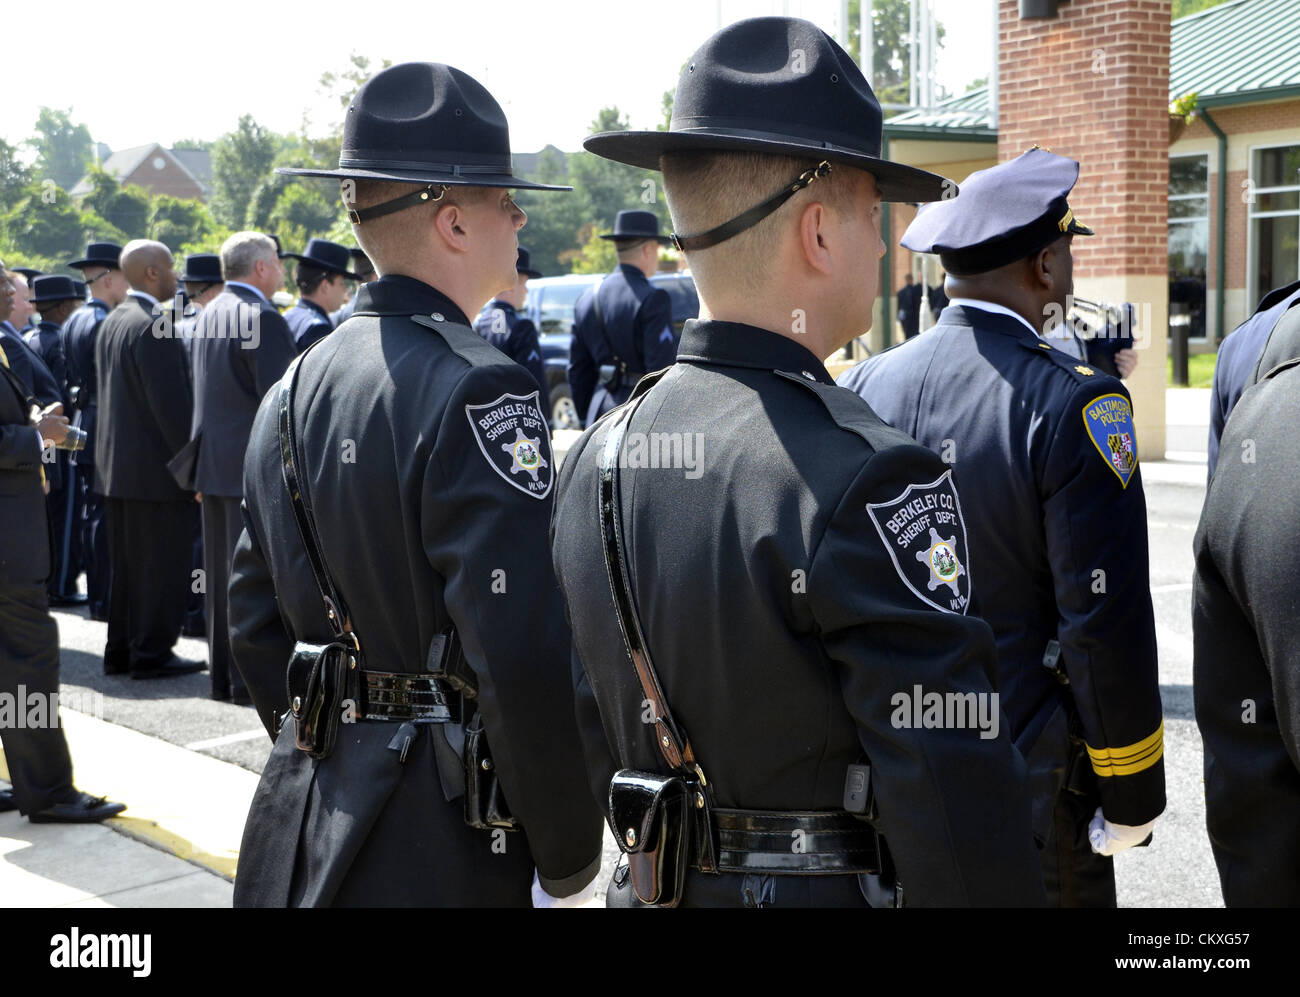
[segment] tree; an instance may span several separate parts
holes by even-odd
[[[909,43],[910,25],[910,0],[872,0],[873,78],[869,81],[879,101],[883,104],[907,104],[910,99],[910,85],[911,77]],[[860,8],[861,0],[848,0],[849,55],[861,65]],[[942,24],[936,24],[937,45],[942,49],[945,32]]]
[[[1223,4],[1226,0],[1173,0],[1171,11],[1171,19],[1176,19]]]
[[[0,218],[0,230],[6,244],[14,247],[30,260],[40,259],[39,269],[55,269],[80,253],[87,241],[126,241],[125,234],[99,216],[93,209],[79,210],[69,195],[49,179],[28,184]]]
[[[17,148],[0,138],[0,204],[10,204],[18,196],[18,192],[31,181],[31,172],[17,157]]]
[[[579,253],[572,260],[572,272],[586,274],[606,274],[616,269],[618,262],[616,250],[613,241],[601,238],[597,226],[589,225],[584,228],[586,238]]]
[[[529,217],[519,236],[521,243],[529,249],[533,267],[547,275],[568,272],[568,254],[576,254],[581,244],[578,234],[586,219],[582,198],[573,193],[519,190],[514,199]],[[554,146],[548,146],[541,152],[535,172],[526,178],[535,182],[556,185],[566,185],[571,183],[565,154]]]
[[[42,106],[35,127],[35,136],[26,143],[36,152],[35,175],[40,178],[53,180],[60,188],[69,189],[81,178],[93,157],[93,144],[89,130],[85,124],[73,125],[70,119],[71,109],[64,111]]]
[[[210,239],[215,226],[206,206],[196,200],[181,199],[167,195],[157,195],[152,201],[148,223],[148,236],[167,245],[178,257],[183,246],[205,242]]]
[[[276,202],[263,230],[276,232],[287,250],[295,246],[304,247],[310,238],[319,236],[331,229],[342,212],[342,202],[336,197],[330,201],[318,190],[299,183],[289,183]]]
[[[606,232],[612,227],[619,210],[636,209],[653,211],[659,218],[661,227],[668,225],[668,214],[661,194],[658,174],[649,170],[628,166],[598,157],[584,151],[571,156],[569,167],[575,192],[582,198],[586,221],[594,222]],[[607,107],[600,110],[591,127],[593,132],[628,131],[628,122],[615,107]]]
[[[378,67],[372,68],[370,58],[354,51],[349,55],[349,67],[337,73],[331,71],[323,73],[318,82],[318,92],[337,101],[341,111],[345,113],[353,97],[360,86],[378,72],[391,66],[391,60],[384,58]],[[333,134],[341,136],[343,116],[329,123]]]
[[[213,146],[212,153],[214,194],[211,207],[214,219],[223,225],[235,229],[242,227],[257,185],[270,173],[278,148],[277,137],[254,120],[250,114],[240,118],[237,129],[221,137]]]
[[[137,186],[122,188],[117,179],[100,167],[92,165],[86,175],[92,188],[90,193],[82,197],[82,208],[92,210],[100,217],[131,238],[143,237],[148,225],[150,210],[150,195]]]

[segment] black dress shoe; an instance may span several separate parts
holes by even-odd
[[[0,791],[0,813],[7,812],[17,809],[17,804],[12,789],[4,789]]]
[[[207,629],[205,623],[201,622],[193,623],[188,622],[183,625],[181,632],[183,636],[194,638],[206,638],[207,634]]]
[[[205,662],[182,659],[174,655],[160,665],[131,669],[131,678],[135,680],[146,680],[172,677],[196,673],[205,670],[207,666]]]
[[[82,823],[99,822],[120,813],[126,809],[126,804],[107,801],[104,797],[95,798],[84,792],[76,791],[71,799],[51,806],[28,817],[32,823]]]
[[[103,672],[105,676],[124,675],[130,672],[129,661],[113,661],[109,659],[104,659]]]

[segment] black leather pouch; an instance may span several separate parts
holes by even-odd
[[[671,908],[678,905],[683,895],[685,876],[690,864],[692,816],[690,804],[691,790],[682,777],[624,769],[615,774],[610,784],[609,810],[616,840],[626,856],[634,893],[642,903]]]
[[[465,726],[464,757],[466,781],[465,804],[465,820],[470,827],[483,830],[501,829],[516,830],[521,826],[511,813],[495,770],[480,712],[475,712]]]
[[[353,655],[350,649],[341,643],[319,644],[296,642],[286,672],[289,700],[295,727],[295,742],[298,748],[317,759],[328,758],[334,749],[341,720],[343,700],[347,697],[351,674],[355,672]]]

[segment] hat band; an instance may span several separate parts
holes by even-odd
[[[471,176],[513,176],[512,168],[509,164],[499,165],[474,166],[458,164],[428,163],[417,163],[407,160],[391,160],[344,158],[340,157],[339,169],[349,168],[354,169],[403,169],[417,172],[449,174],[454,177]]]
[[[815,167],[804,172],[789,185],[764,201],[732,219],[703,233],[692,236],[679,236],[676,232],[671,235],[672,242],[679,251],[692,251],[710,247],[727,240],[754,226],[781,207],[788,199],[817,180],[830,174],[832,168],[828,161],[823,160]]]

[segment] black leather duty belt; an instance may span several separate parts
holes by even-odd
[[[845,812],[773,812],[715,809],[712,813],[717,833],[717,866],[719,872],[761,873],[779,875],[836,875],[879,872],[881,867],[879,840],[874,827]]]
[[[392,673],[364,670],[362,674],[360,714],[365,720],[406,721],[429,723],[454,723],[460,720],[459,695],[449,695],[434,675],[427,673]]]

